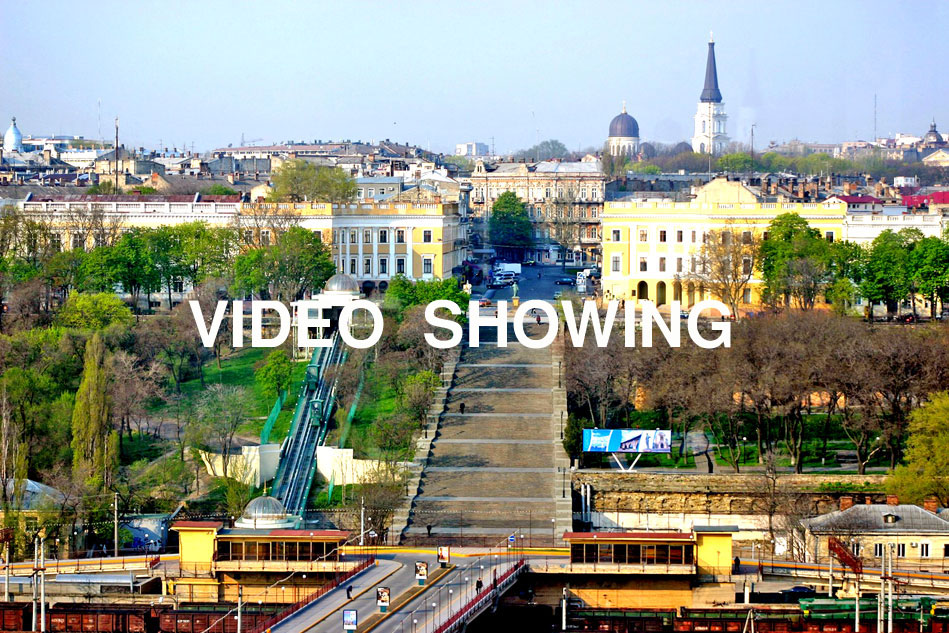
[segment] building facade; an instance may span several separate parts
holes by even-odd
[[[765,238],[769,223],[782,213],[797,213],[830,242],[842,239],[847,207],[843,202],[829,204],[772,202],[740,182],[719,178],[700,189],[694,200],[687,202],[657,201],[629,201],[607,202],[603,214],[603,267],[602,288],[605,296],[623,300],[649,300],[661,306],[675,300],[687,308],[704,299],[715,299],[705,287],[699,273],[703,244],[710,231],[727,229],[748,239]],[[751,310],[761,304],[761,281],[755,271],[748,285],[742,304]]]
[[[708,45],[708,54],[704,86],[699,100],[694,118],[694,130],[691,142],[693,151],[699,153],[720,154],[725,151],[729,141],[726,128],[727,116],[725,112],[723,100],[718,83],[714,46],[714,42],[710,41]]]
[[[494,164],[478,161],[471,175],[465,179],[471,186],[470,209],[476,225],[487,241],[487,224],[492,206],[499,196],[506,192],[514,192],[525,205],[533,226],[534,253],[528,255],[544,263],[555,263],[563,246],[568,261],[577,263],[596,262],[600,261],[600,217],[605,199],[606,179],[599,162],[586,161],[574,162],[546,161],[535,163],[500,163]]]
[[[468,142],[464,143],[460,143],[455,146],[455,156],[476,157],[488,156],[489,148],[487,144],[478,142]]]

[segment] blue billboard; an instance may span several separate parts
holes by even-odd
[[[672,440],[671,430],[616,429],[583,429],[582,448],[584,452],[647,453],[670,453]]]

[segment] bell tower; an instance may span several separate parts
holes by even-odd
[[[693,151],[698,153],[717,154],[723,153],[729,141],[726,129],[727,116],[725,112],[722,95],[718,84],[717,71],[713,38],[710,35],[704,84],[697,107],[697,111],[694,117],[694,131],[691,141]]]

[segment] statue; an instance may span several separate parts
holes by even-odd
[[[518,297],[518,285],[516,282],[512,285],[513,297]]]

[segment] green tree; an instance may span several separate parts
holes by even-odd
[[[355,199],[357,189],[355,181],[339,168],[320,167],[301,159],[295,159],[286,162],[275,170],[271,180],[273,187],[268,199],[275,202],[300,202],[307,201],[342,203],[351,201]]]
[[[441,379],[433,371],[422,371],[407,378],[403,384],[402,401],[406,414],[418,425],[423,424],[434,399],[434,394],[441,385]]]
[[[742,152],[738,153],[727,154],[720,157],[717,162],[717,167],[719,171],[734,172],[744,172],[751,171],[752,167],[752,161],[750,155]]]
[[[288,354],[282,348],[271,351],[268,355],[264,364],[255,371],[255,381],[269,398],[275,398],[280,392],[289,388],[292,371],[292,362]]]
[[[102,490],[111,485],[118,462],[117,437],[111,428],[108,364],[105,346],[100,335],[96,332],[86,343],[83,375],[76,397],[72,418],[73,473],[76,481],[87,484],[92,490]]]
[[[518,251],[531,247],[533,243],[531,221],[527,214],[524,204],[514,192],[504,192],[497,198],[492,207],[491,216],[489,220],[489,234],[492,245],[496,248]]]
[[[121,284],[124,291],[131,295],[133,309],[137,311],[141,292],[150,293],[159,287],[159,281],[157,271],[152,263],[147,243],[142,231],[134,228],[122,236],[118,242],[111,248],[107,260],[108,269],[110,278]]]
[[[809,226],[806,220],[794,213],[786,213],[778,216],[769,225],[768,238],[762,242],[760,250],[762,277],[765,283],[764,295],[772,304],[789,306],[794,298],[802,309],[809,309],[813,307],[818,295],[830,280],[830,244],[820,236],[820,232]]]
[[[440,280],[424,280],[414,281],[410,280],[403,275],[397,275],[391,280],[385,296],[386,306],[394,310],[401,317],[409,307],[420,305],[425,305],[437,300],[446,300],[453,301],[464,314],[467,310],[469,295],[461,289],[457,278],[451,277]]]
[[[87,195],[109,195],[122,194],[121,190],[116,188],[114,182],[110,181],[102,181],[86,189],[84,193]]]
[[[913,284],[918,292],[928,299],[930,303],[931,317],[936,317],[937,302],[946,300],[949,295],[949,244],[937,237],[926,237],[916,242],[910,254],[910,268],[913,280]]]
[[[207,196],[232,196],[239,195],[239,192],[235,190],[218,183],[204,189],[200,193]]]
[[[92,294],[72,292],[56,317],[56,322],[59,326],[81,329],[101,330],[114,324],[129,326],[134,322],[134,318],[129,308],[119,297],[112,293],[98,293]]]
[[[897,311],[899,303],[908,296],[911,286],[911,273],[909,269],[909,250],[905,239],[891,230],[885,230],[878,235],[870,245],[864,269],[864,275],[859,287],[860,294],[870,302],[868,309],[872,309],[872,303],[885,303],[888,312],[892,314]]]
[[[906,454],[906,463],[897,467],[887,482],[887,491],[899,495],[901,502],[908,503],[921,503],[927,496],[936,495],[943,506],[949,504],[949,393],[942,392],[932,396],[928,403],[910,413],[909,424],[909,436]]]
[[[236,257],[234,265],[234,280],[233,289],[237,294],[266,292],[267,296],[286,302],[298,300],[308,292],[321,288],[327,279],[336,272],[329,248],[321,239],[318,233],[299,227],[291,227],[281,235],[275,244],[246,252]]]
[[[592,422],[586,419],[578,419],[570,415],[564,428],[564,434],[563,445],[565,450],[572,460],[577,459],[582,455],[582,433],[584,429],[593,427]]]
[[[563,158],[567,156],[569,152],[565,145],[557,139],[549,139],[527,149],[515,153],[514,157],[518,159],[523,159],[533,161],[544,161],[554,159]]]
[[[149,260],[154,268],[156,276],[159,282],[159,287],[163,287],[167,292],[168,306],[172,306],[172,292],[175,282],[183,280],[188,272],[185,263],[184,246],[182,242],[180,228],[173,226],[163,226],[145,233]]]

